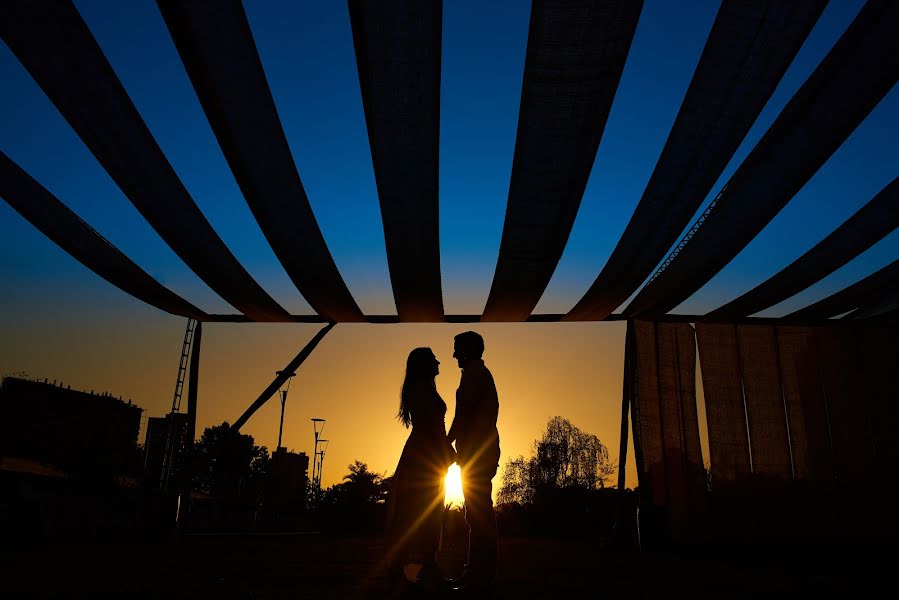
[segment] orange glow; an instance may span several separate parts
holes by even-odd
[[[559,415],[600,438],[608,447],[613,461],[618,461],[625,322],[608,323],[446,324],[339,324],[296,371],[285,407],[283,443],[289,450],[313,455],[314,438],[310,417],[326,418],[325,436],[330,442],[323,464],[322,486],[339,484],[355,459],[367,463],[370,470],[388,476],[394,473],[409,432],[396,419],[406,359],[411,348],[429,345],[441,363],[436,385],[447,406],[446,428],[452,423],[460,371],[452,355],[453,335],[472,328],[483,335],[486,343],[484,358],[495,379],[499,395],[500,468],[493,482],[494,494],[501,485],[503,464],[519,455],[531,456],[534,442],[552,416]],[[75,389],[100,389],[130,398],[150,416],[162,416],[170,409],[185,321],[138,305],[132,312],[80,313],[78,320],[54,313],[37,321],[10,312],[3,316],[3,341],[0,345],[0,374],[26,370],[32,377],[58,379]],[[236,420],[322,325],[209,323],[203,328],[197,422],[197,436],[208,426]],[[243,430],[272,451],[277,443],[281,404],[275,396],[246,423]],[[632,451],[627,460],[628,486],[637,485]]]
[[[448,472],[445,478],[445,494],[444,505],[447,506],[461,507],[464,503],[464,501],[460,467],[456,464],[452,464],[449,468]]]

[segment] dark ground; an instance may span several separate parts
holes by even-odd
[[[384,552],[379,538],[342,538],[312,534],[194,535],[154,540],[3,540],[2,597],[7,598],[45,597],[210,598],[371,598],[444,597],[394,589],[381,572],[379,561]],[[889,581],[889,586],[875,597],[893,597],[891,577],[895,561],[867,546],[846,548],[844,553],[779,548],[778,555],[745,553],[740,558],[725,552],[672,552],[642,553],[605,548],[595,543],[503,537],[500,543],[500,568],[492,598],[520,599],[539,598],[763,598],[862,597]],[[451,547],[439,557],[449,576],[459,567],[461,555]]]

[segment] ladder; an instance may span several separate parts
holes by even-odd
[[[180,441],[181,433],[179,425],[174,415],[179,413],[182,398],[185,375],[188,367],[193,337],[197,322],[197,319],[188,319],[185,331],[178,371],[173,397],[171,412],[168,418],[168,427],[165,451],[161,473],[160,486],[164,489],[168,487],[169,478],[174,470],[174,463]]]
[[[197,323],[196,319],[188,319],[184,337],[177,378],[174,393],[171,412],[176,413],[180,411],[184,380],[190,357],[190,353],[194,331]]]

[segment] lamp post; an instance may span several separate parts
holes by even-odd
[[[287,373],[286,385],[284,385],[280,391],[281,397],[281,414],[279,428],[279,434],[277,448],[281,448],[282,444],[283,422],[287,396],[291,380],[295,376],[295,372]],[[278,370],[280,371],[276,371],[276,375],[282,375],[286,372]]]
[[[322,448],[319,452],[319,462],[318,473],[317,490],[320,492],[324,457],[330,440],[320,439],[318,443],[322,444]]]
[[[321,471],[320,467],[318,446],[323,441],[320,437],[325,423],[325,419],[317,418],[312,418],[314,433],[314,445],[313,462],[312,485],[316,492],[320,491],[320,485]]]

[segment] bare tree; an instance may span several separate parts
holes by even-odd
[[[546,488],[560,488],[579,487],[591,490],[604,488],[612,479],[618,467],[610,459],[608,450],[597,436],[583,432],[566,419],[556,416],[549,420],[542,437],[534,442],[534,455],[528,459],[520,456],[507,462],[504,468],[501,488],[498,492],[498,503],[503,504],[510,503],[531,504],[539,490]]]

